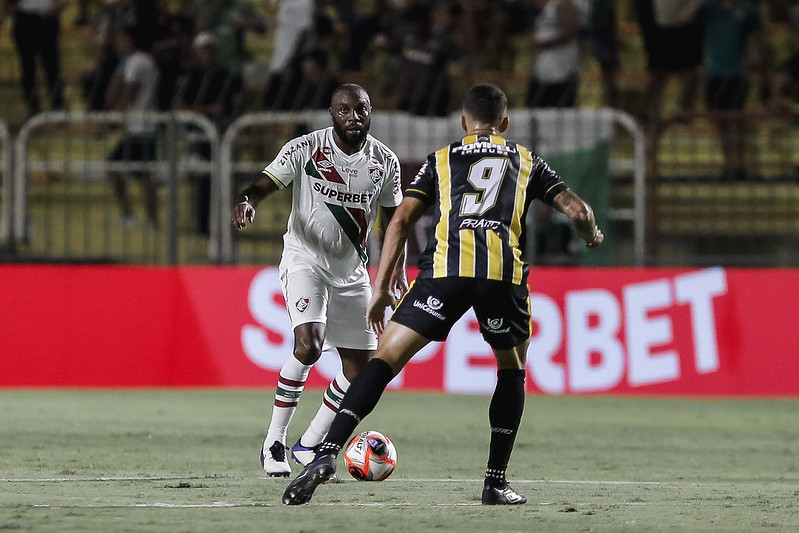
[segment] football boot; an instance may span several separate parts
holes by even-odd
[[[260,462],[262,467],[267,474],[272,477],[288,477],[291,473],[291,468],[288,462],[286,454],[286,448],[284,444],[277,440],[267,447],[268,442],[264,442],[260,456]]]

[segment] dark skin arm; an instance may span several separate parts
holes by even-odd
[[[262,174],[259,178],[242,190],[237,197],[237,204],[233,209],[231,217],[231,222],[234,227],[240,230],[245,229],[246,225],[254,221],[255,213],[255,206],[268,196],[278,190],[277,184],[266,174]]]
[[[258,179],[243,189],[237,198],[237,205],[232,209],[231,222],[233,226],[240,230],[245,229],[247,224],[254,222],[255,212],[255,207],[264,199],[278,190],[276,183],[267,174],[262,174]],[[404,244],[392,270],[393,276],[390,280],[390,291],[400,297],[408,290],[405,255],[405,249]],[[381,206],[386,224],[390,224],[397,208]]]
[[[593,211],[589,205],[570,189],[566,189],[556,195],[553,201],[553,207],[570,218],[574,228],[578,235],[585,241],[588,248],[594,248],[600,245],[604,241],[604,236],[597,225]]]

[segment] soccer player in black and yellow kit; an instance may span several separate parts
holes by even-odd
[[[411,184],[387,229],[373,296],[367,310],[366,323],[381,335],[377,352],[352,383],[328,433],[315,458],[287,488],[282,499],[286,505],[306,504],[318,485],[330,479],[336,471],[336,456],[362,419],[372,411],[388,383],[421,348],[431,341],[444,340],[455,322],[473,306],[483,336],[495,354],[498,370],[496,387],[489,406],[491,435],[482,504],[523,504],[528,500],[508,485],[505,474],[522,415],[525,397],[525,363],[530,334],[528,267],[523,258],[526,213],[533,199],[542,200],[570,217],[576,232],[591,249],[601,244],[604,238],[588,205],[566,185],[547,163],[524,147],[501,137],[508,125],[507,98],[497,86],[482,84],[472,87],[465,97],[461,122],[467,136],[431,154]],[[397,303],[390,289],[391,276],[405,246],[409,229],[431,205],[437,222],[431,227],[428,243],[419,260],[419,274],[385,326],[382,321],[386,307]]]

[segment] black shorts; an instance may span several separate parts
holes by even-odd
[[[746,78],[742,76],[711,76],[707,78],[706,87],[706,105],[709,110],[740,110],[744,108],[748,94],[748,83]]]
[[[648,46],[648,68],[655,71],[662,70],[669,72],[681,72],[699,67],[702,63],[703,58],[702,27],[695,23],[683,26],[667,27],[656,27],[651,37],[651,41]]]
[[[109,159],[112,161],[156,161],[156,141],[154,136],[150,135],[127,135],[119,141]]]
[[[455,323],[470,308],[474,308],[482,336],[492,348],[502,350],[510,349],[529,339],[531,332],[529,300],[529,288],[525,285],[517,285],[507,282],[461,277],[417,278],[392,315],[390,320],[410,328],[431,341],[444,341]]]

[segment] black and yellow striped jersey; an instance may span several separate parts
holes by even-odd
[[[533,199],[538,199],[551,205],[553,198],[567,187],[546,162],[526,148],[496,135],[471,135],[431,154],[405,191],[405,196],[417,198],[435,208],[426,246],[419,259],[419,276],[438,278],[455,276],[505,281],[520,284],[527,282],[528,266],[522,255],[525,245],[525,221],[528,209]]]

